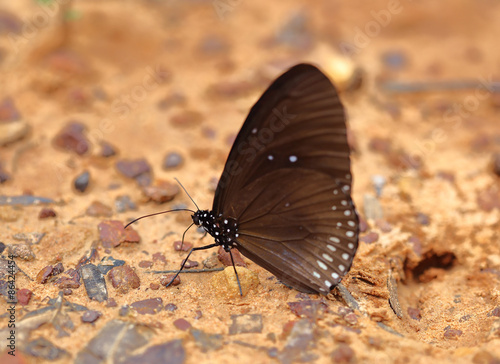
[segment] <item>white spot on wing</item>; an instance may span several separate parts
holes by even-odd
[[[323,253],[322,256],[325,260],[327,260],[331,262],[333,262],[333,258],[329,255],[325,253]]]
[[[346,234],[347,237],[353,237],[354,236],[354,232],[350,231],[347,231]]]
[[[327,244],[327,248],[334,252],[336,251],[336,248],[334,246]]]
[[[339,270],[343,272],[345,270],[345,266],[341,264],[341,265],[338,266]]]
[[[327,268],[326,264],[319,260],[317,260],[317,263],[320,268],[324,270],[327,270]]]
[[[351,211],[349,210],[345,210],[344,213],[345,216],[350,216],[351,215]]]
[[[292,154],[289,158],[290,162],[294,163],[295,162],[298,160],[297,156],[293,155]]]
[[[354,244],[352,243],[348,243],[348,248],[350,249],[354,249]]]
[[[274,156],[272,155],[268,155],[268,160],[273,160],[274,158]]]
[[[313,271],[313,276],[317,278],[320,278],[321,277],[319,273],[315,271]]]
[[[334,272],[331,274],[332,278],[337,279],[339,278],[339,275],[336,273]]]
[[[347,261],[349,259],[349,255],[347,253],[343,253],[342,256],[343,259]]]
[[[327,287],[329,288],[333,285],[327,280],[324,281],[326,282],[324,282]]]
[[[330,237],[329,236],[329,240],[331,240],[331,241],[336,243],[340,243],[340,239],[336,237],[332,237],[334,236]]]

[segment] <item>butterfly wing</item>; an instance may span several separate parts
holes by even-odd
[[[213,208],[214,213],[235,218],[238,222],[238,248],[243,254],[275,275],[286,284],[305,292],[327,292],[337,284],[350,267],[357,247],[358,219],[350,196],[351,180],[349,150],[347,142],[344,110],[334,87],[325,75],[312,65],[301,64],[294,67],[278,78],[268,89],[251,110],[231,150],[216,191]]]

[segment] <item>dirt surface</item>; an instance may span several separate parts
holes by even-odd
[[[0,4],[0,196],[0,240],[4,245],[1,276],[0,321],[2,351],[9,345],[9,320],[15,320],[15,358],[4,351],[0,358],[1,363],[59,362],[276,363],[308,362],[323,363],[500,363],[500,108],[499,87],[491,84],[499,75],[500,5],[495,1],[239,1],[33,1],[25,0]],[[351,270],[343,282],[360,307],[351,310],[336,289],[330,297],[301,294],[280,284],[267,272],[249,260],[241,271],[247,285],[244,298],[235,293],[224,272],[181,274],[181,284],[166,289],[157,270],[177,269],[187,254],[173,248],[191,222],[189,212],[170,213],[139,222],[127,236],[122,225],[141,215],[179,207],[194,208],[172,179],[177,176],[201,208],[210,208],[215,186],[235,136],[251,106],[276,76],[299,61],[317,63],[340,87],[348,116],[353,153],[354,199],[364,223],[358,251]],[[17,254],[15,281],[17,305],[11,318],[8,279],[8,253]],[[190,258],[200,269],[221,266],[214,249],[194,253]],[[199,247],[213,241],[192,228],[185,241]],[[110,255],[113,272],[99,272]],[[391,90],[389,82],[396,82],[409,92]],[[102,281],[93,288],[83,283],[93,277]],[[180,166],[164,168],[167,154],[170,167],[181,157]],[[410,89],[425,83],[427,90]]]

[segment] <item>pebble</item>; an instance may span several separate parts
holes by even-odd
[[[168,263],[167,262],[167,260],[164,254],[160,252],[157,252],[152,255],[153,262],[160,262],[164,264]]]
[[[444,334],[444,338],[447,339],[454,339],[454,340],[458,339],[458,337],[462,335],[463,332],[461,330],[450,328],[449,328],[445,330]]]
[[[3,146],[21,139],[27,135],[30,129],[28,123],[22,119],[20,114],[11,98],[5,98],[0,104],[0,146]]]
[[[75,153],[79,155],[84,155],[89,151],[90,147],[90,143],[84,134],[85,129],[86,129],[85,125],[77,121],[72,121],[67,124],[55,137],[53,140],[55,146],[64,150]]]
[[[422,317],[421,315],[421,311],[418,308],[408,307],[407,312],[408,312],[408,316],[415,320],[420,321]]]
[[[139,264],[138,264],[140,268],[151,268],[153,266],[153,262],[151,261],[140,261]]]
[[[497,186],[492,186],[484,190],[478,192],[477,199],[477,203],[480,209],[487,212],[491,212],[494,209],[500,209],[500,190]]]
[[[140,243],[140,238],[137,232],[130,226],[125,230],[122,221],[110,220],[103,220],[98,226],[99,234],[100,236],[100,240],[104,248],[110,248],[115,247],[125,242],[132,243]]]
[[[76,269],[70,268],[60,277],[59,277],[54,281],[54,285],[55,285],[60,289],[76,289],[80,287],[80,275]]]
[[[154,184],[142,187],[142,190],[145,196],[148,197],[149,201],[153,201],[157,203],[164,203],[172,200],[180,191],[178,185],[167,181],[161,180],[155,180]]]
[[[140,280],[138,276],[135,272],[131,267],[127,265],[115,267],[108,272],[108,278],[109,278],[113,287],[119,292],[123,294],[127,293],[130,289],[136,289],[140,287]]]
[[[308,50],[314,45],[314,38],[310,32],[308,24],[310,20],[308,14],[303,11],[297,11],[292,14],[283,26],[277,32],[274,39],[276,43],[281,44],[301,50]]]
[[[379,240],[379,234],[375,232],[372,231],[363,236],[361,236],[359,240],[367,244],[371,244]]]
[[[88,187],[90,182],[90,174],[88,171],[84,171],[74,179],[73,184],[74,187],[78,192],[83,193],[87,190]]]
[[[124,306],[120,307],[119,312],[119,316],[125,317],[123,316],[128,316],[128,315],[130,311],[130,307],[127,305],[122,305]]]
[[[68,296],[72,294],[73,293],[72,289],[66,288],[62,290],[64,296]]]
[[[45,219],[55,217],[57,216],[56,212],[53,209],[49,208],[42,208],[42,209],[39,213],[38,218],[41,219]]]
[[[102,313],[98,311],[94,310],[88,310],[83,313],[81,317],[81,321],[84,323],[91,323],[95,322],[98,318],[102,316]]]
[[[357,362],[354,351],[348,344],[344,343],[340,343],[336,349],[332,352],[331,357],[332,363],[347,364],[351,363],[355,363]]]
[[[231,81],[233,82],[226,81],[222,81],[211,85],[207,88],[207,93],[210,97],[218,99],[234,99],[243,97],[248,96],[251,92],[253,88],[252,84],[246,81]]]
[[[162,298],[150,298],[152,299],[147,299],[139,301],[137,301],[131,304],[130,307],[134,309],[137,313],[141,315],[145,315],[148,314],[153,315],[163,310]]]
[[[118,213],[120,213],[128,211],[133,211],[137,210],[137,208],[136,204],[132,201],[128,195],[121,195],[116,197],[115,202],[115,207]]]
[[[211,255],[202,261],[203,266],[206,268],[210,269],[216,267],[219,263],[219,261],[217,255],[213,254]]]
[[[33,293],[31,290],[24,288],[19,290],[18,290],[16,294],[19,305],[20,304],[23,306],[28,305]]]
[[[361,233],[362,233],[366,232],[369,228],[369,224],[368,223],[364,218],[360,216],[359,219],[359,229]]]
[[[160,279],[160,281],[161,285],[165,286],[171,281],[174,276],[174,274],[168,274],[170,275],[162,276]],[[171,286],[176,286],[180,284],[181,282],[180,275],[177,275],[177,276],[172,283]]]
[[[176,105],[184,105],[186,102],[186,98],[184,94],[177,92],[175,92],[165,97],[158,102],[157,107],[161,110],[167,110]]]
[[[289,334],[287,335],[286,344],[282,352],[277,355],[281,362],[289,363],[299,361],[303,362],[314,361],[314,358],[308,350],[312,348],[316,339],[315,324],[307,319],[301,319],[293,323],[289,330]]]
[[[156,283],[150,283],[150,289],[154,290],[158,290],[160,287],[160,285]]]
[[[370,151],[383,154],[389,154],[392,148],[390,140],[385,138],[375,137],[370,140],[370,141],[368,146],[370,150]]]
[[[112,208],[99,201],[93,201],[90,206],[86,209],[86,212],[85,212],[87,216],[98,217],[111,217],[113,214]]]
[[[47,283],[48,279],[52,276],[53,269],[54,268],[50,265],[43,268],[40,271],[37,275],[36,280],[38,283],[43,284]]]
[[[0,255],[3,253],[7,246],[2,242],[0,242]]]
[[[174,241],[173,246],[175,251],[182,251],[187,252],[191,250],[193,248],[193,244],[189,242],[184,241],[183,243],[180,241]]]
[[[500,317],[500,306],[499,306],[495,308],[492,312],[488,314],[488,317],[492,316],[499,317]]]
[[[100,156],[104,158],[108,158],[116,155],[118,153],[117,152],[116,148],[107,142],[101,140],[100,145],[101,150],[100,148],[99,156]]]
[[[193,128],[201,124],[203,120],[203,115],[196,111],[189,110],[185,110],[174,115],[170,119],[170,123],[173,127],[182,128]]]
[[[27,261],[31,261],[35,260],[36,257],[29,244],[23,243],[19,243],[21,244],[15,244],[9,245],[8,249],[10,254],[23,260]]]
[[[106,283],[103,275],[98,268],[98,267],[93,264],[86,264],[81,267],[79,272],[82,278],[88,296],[91,300],[93,299],[99,302],[107,301],[108,297]]]
[[[110,308],[117,307],[117,303],[115,299],[113,298],[109,298],[107,301],[106,307],[112,307]]]
[[[326,304],[320,301],[314,301],[309,299],[309,300],[300,301],[296,302],[288,302],[288,306],[293,313],[299,317],[304,317],[309,319],[314,320],[323,316],[326,311],[328,307]]]
[[[222,246],[220,246],[217,253],[218,260],[225,266],[233,266],[232,262],[231,257],[229,252],[226,252]],[[234,263],[236,266],[247,267],[246,263],[243,259],[239,251],[235,248],[234,248],[230,250],[233,257]]]
[[[144,159],[140,159],[128,160],[124,159],[117,162],[116,167],[119,173],[128,178],[138,180],[138,182],[148,179],[151,179],[152,170],[148,162]]]
[[[392,225],[384,219],[376,219],[375,222],[376,227],[378,227],[382,232],[387,233],[391,231],[392,231]]]
[[[176,328],[180,330],[185,331],[189,330],[192,326],[188,321],[182,318],[179,318],[173,322],[173,324]]]
[[[430,220],[429,216],[423,213],[417,213],[416,218],[417,222],[422,225],[427,226],[430,224]]]
[[[494,174],[500,177],[500,153],[496,153],[493,155],[492,162],[492,167]]]
[[[169,311],[172,312],[178,309],[178,308],[175,304],[171,303],[169,303],[165,305],[165,311]]]
[[[111,256],[106,256],[108,257],[103,257],[101,261],[98,266],[99,269],[103,275],[106,275],[109,271],[115,267],[121,266],[125,265],[125,261],[123,260],[116,259]]]
[[[162,164],[162,168],[165,170],[169,170],[177,168],[183,165],[184,161],[182,155],[176,152],[169,152],[165,157]]]
[[[201,52],[208,55],[215,54],[223,52],[228,52],[230,47],[227,41],[226,41],[219,36],[215,35],[206,35],[200,42],[198,47]]]
[[[222,271],[212,276],[211,281],[214,291],[218,292],[218,296],[229,298],[237,298],[241,296],[233,267],[227,267]],[[247,295],[250,290],[254,290],[259,284],[259,280],[256,273],[246,268],[237,266],[236,268],[240,282],[243,296]]]
[[[231,315],[232,324],[229,328],[229,335],[233,335],[245,333],[261,333],[263,329],[263,323],[261,314],[242,314],[240,315]]]
[[[201,319],[203,316],[203,314],[201,310],[197,310],[195,311],[195,315],[194,319],[197,320]]]
[[[373,175],[371,178],[373,186],[375,190],[377,197],[380,197],[382,193],[383,188],[387,182],[385,177],[381,175]]]
[[[184,265],[184,267],[185,269],[194,268],[199,266],[199,263],[197,261],[187,260],[185,264]],[[182,263],[184,263],[184,259]]]
[[[123,361],[119,364],[153,363],[178,364],[184,364],[186,360],[186,352],[180,339],[176,339],[162,344],[156,345],[150,347],[140,354],[128,357]]]
[[[21,216],[21,211],[18,209],[11,206],[0,206],[0,221],[9,222],[13,222],[18,220]]]

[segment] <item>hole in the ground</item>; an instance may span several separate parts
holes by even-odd
[[[423,258],[418,262],[405,261],[405,272],[408,278],[415,280],[422,283],[429,282],[439,277],[444,274],[444,271],[452,268],[456,262],[456,257],[454,253],[450,252],[435,253],[432,249],[424,254]]]

